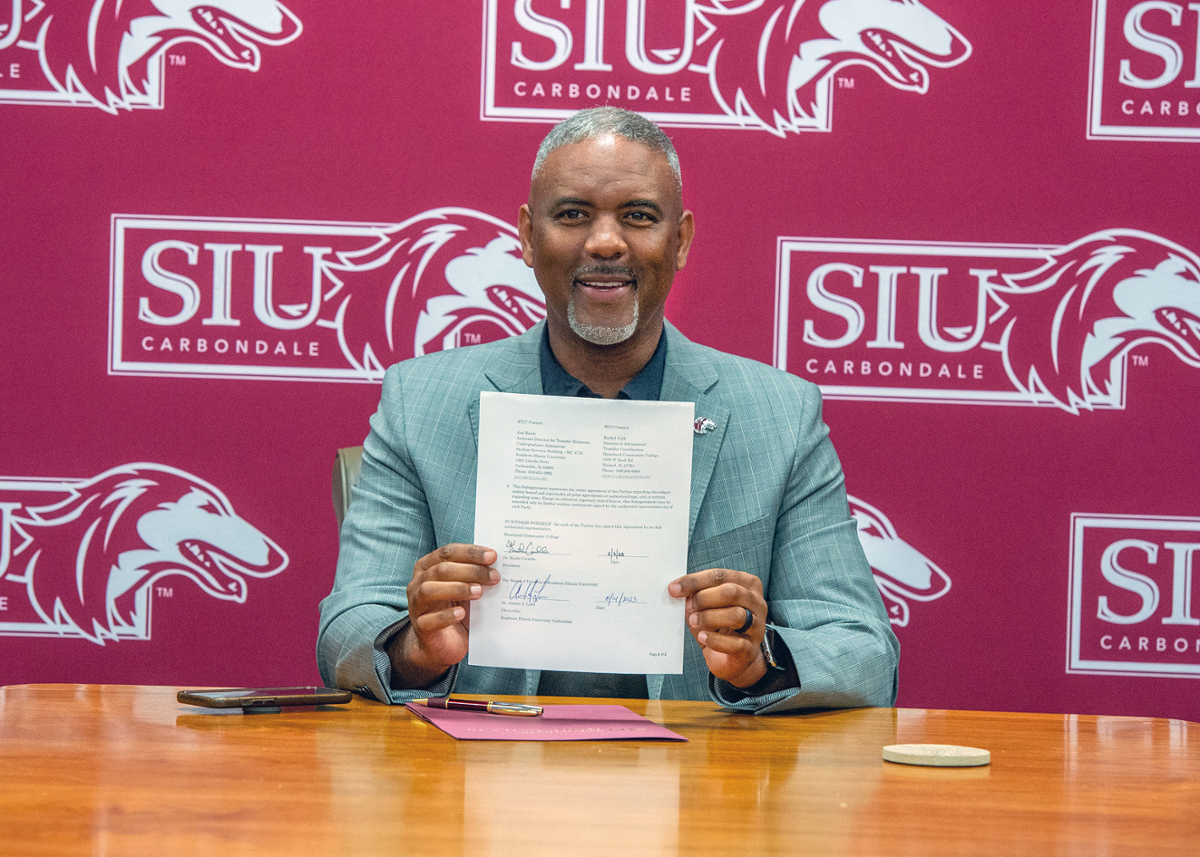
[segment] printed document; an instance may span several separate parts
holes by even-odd
[[[667,584],[686,573],[694,403],[588,399],[481,392],[475,543],[496,549],[501,581],[470,606],[470,665],[587,672],[669,674],[682,672],[684,600],[669,597]]]

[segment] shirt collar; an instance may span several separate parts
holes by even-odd
[[[597,398],[601,398],[583,383],[569,374],[561,365],[553,353],[549,343],[548,330],[544,328],[540,348],[540,368],[544,395]],[[660,398],[667,348],[667,341],[664,328],[654,353],[648,362],[625,386],[618,394],[617,399],[656,401]]]

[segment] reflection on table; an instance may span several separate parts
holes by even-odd
[[[169,688],[47,685],[0,688],[0,844],[18,854],[423,854],[778,854],[915,855],[1026,854],[1194,854],[1200,841],[1200,724],[1161,719],[894,709],[870,709],[758,718],[726,712],[709,703],[626,701],[626,706],[689,738],[686,744],[639,742],[458,742],[403,709],[357,699],[347,706],[256,714],[183,707]],[[882,746],[895,743],[959,743],[991,750],[991,766],[965,769],[918,768],[882,762]]]

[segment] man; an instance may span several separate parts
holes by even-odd
[[[529,200],[518,213],[522,251],[546,298],[547,318],[520,337],[406,361],[389,368],[364,451],[362,476],[342,529],[338,573],[332,593],[322,603],[318,658],[324,682],[393,702],[451,692],[711,699],[727,707],[766,713],[799,708],[889,705],[895,701],[898,648],[848,512],[841,470],[820,415],[820,396],[815,386],[761,364],[694,345],[664,320],[664,304],[676,272],[686,261],[694,230],[693,215],[683,208],[678,160],[670,140],[648,119],[618,108],[597,108],[576,114],[553,129],[537,153]],[[688,574],[669,584],[670,595],[685,600],[686,631],[683,675],[609,677],[467,666],[470,603],[499,582],[495,550],[472,542],[480,393],[484,391],[693,401],[706,430],[694,437]]]

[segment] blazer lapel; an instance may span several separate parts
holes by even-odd
[[[540,350],[543,322],[539,322],[521,336],[504,340],[504,347],[499,347],[490,354],[484,372],[494,391],[534,395],[543,394],[540,371]],[[480,401],[477,395],[468,402],[469,417],[477,448],[479,435],[479,413]]]
[[[728,424],[730,410],[708,393],[720,378],[716,369],[703,351],[692,343],[668,322],[666,326],[668,338],[668,349],[660,399],[664,401],[690,401],[695,403],[695,420],[707,419],[715,427],[703,434],[697,433],[693,438],[690,508],[688,537],[690,543],[701,506],[706,495]]]

